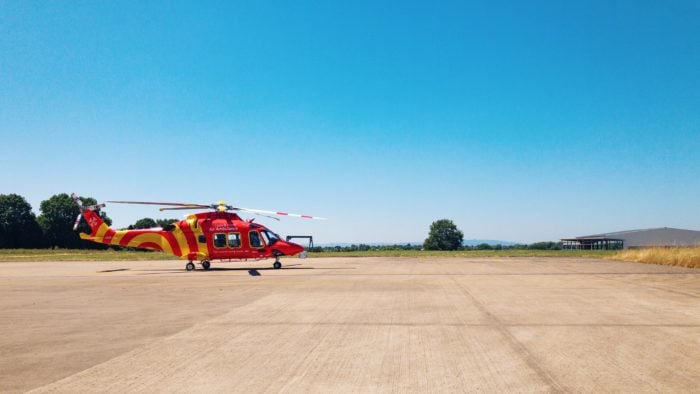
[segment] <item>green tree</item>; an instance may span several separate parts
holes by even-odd
[[[156,222],[156,221],[151,218],[143,218],[138,220],[131,226],[129,226],[129,229],[147,229],[151,228],[156,227],[158,226]]]
[[[179,222],[179,220],[177,219],[157,219],[155,220],[158,227],[164,227],[175,222]]]
[[[0,248],[29,248],[40,247],[43,243],[43,235],[35,216],[31,209],[31,205],[21,196],[16,194],[0,194]]]
[[[451,220],[447,219],[442,219],[436,221],[431,224],[429,234],[423,245],[426,250],[459,250],[462,246],[463,238],[463,234]]]
[[[81,240],[78,234],[82,232],[87,233],[91,233],[90,229],[85,220],[82,219],[77,231],[73,231],[73,224],[77,216],[80,212],[78,206],[69,195],[65,193],[61,193],[53,196],[46,200],[42,201],[40,206],[41,212],[38,221],[44,233],[46,244],[51,247],[72,248],[102,248],[107,247],[99,244]],[[80,197],[84,205],[93,205],[97,203],[94,198],[84,197]],[[102,219],[110,226],[112,221],[103,212],[99,212]]]
[[[138,220],[133,224],[128,226],[128,229],[132,230],[133,229],[147,229],[157,227],[164,227],[178,221],[177,219],[157,219],[147,218],[143,218]]]

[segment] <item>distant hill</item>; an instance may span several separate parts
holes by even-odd
[[[354,243],[341,242],[337,243],[327,243],[315,244],[315,246],[324,247],[336,247],[334,246],[347,247],[353,245],[360,245],[360,244],[372,246],[376,246],[399,245],[404,245],[408,244],[413,245],[422,245],[423,242],[369,242],[356,242]]]

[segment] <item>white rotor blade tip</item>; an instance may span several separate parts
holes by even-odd
[[[73,231],[77,230],[79,223],[82,217],[82,213],[80,213],[77,217],[74,224],[73,229]]]

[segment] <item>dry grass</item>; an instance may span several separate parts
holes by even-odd
[[[379,250],[363,251],[341,252],[318,252],[308,253],[309,257],[393,257],[440,258],[461,257],[465,258],[518,257],[570,257],[601,258],[614,254],[614,251],[600,250],[534,250],[507,249],[503,250],[473,250],[451,251],[429,251],[407,250]]]
[[[700,247],[693,248],[655,248],[618,251],[549,251],[527,250],[477,251],[457,251],[451,252],[429,251],[386,251],[309,253],[309,257],[459,257],[478,258],[501,257],[576,257],[599,258],[695,268],[700,268]],[[96,250],[69,250],[63,249],[57,250],[45,249],[29,250],[16,249],[12,250],[0,250],[0,262],[45,261],[104,261],[127,260],[160,260],[175,259],[175,257],[159,252]]]
[[[653,264],[676,266],[691,268],[700,268],[700,247],[694,247],[690,248],[652,248],[624,250],[606,258],[617,260],[632,261],[644,263]]]
[[[601,258],[612,255],[615,251],[588,251],[584,250],[576,251],[548,250],[478,250],[456,251],[416,251],[388,250],[390,251],[333,252],[309,253],[309,257],[413,257],[417,258],[454,257],[479,258],[504,257],[574,257]],[[87,250],[57,249],[0,249],[0,262],[49,261],[83,261],[166,260],[177,258],[160,252],[140,251]]]
[[[0,262],[48,261],[109,261],[122,260],[132,261],[155,260],[162,260],[175,259],[175,257],[160,252],[142,251],[127,251],[103,250],[86,250],[64,249],[5,249],[0,251]]]

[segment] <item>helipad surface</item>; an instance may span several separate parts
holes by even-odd
[[[321,258],[304,260],[288,259],[283,270],[269,270],[270,261],[215,265],[212,271],[185,272],[181,262],[100,262],[0,263],[0,391],[119,392],[179,391],[184,392],[288,392],[621,391],[697,392],[700,387],[700,270],[586,259],[531,258],[475,259]]]

